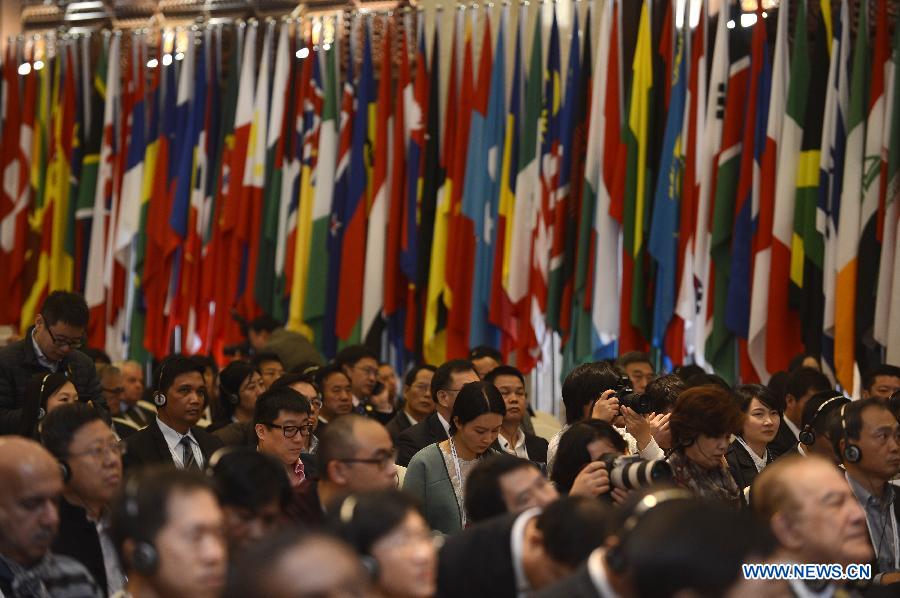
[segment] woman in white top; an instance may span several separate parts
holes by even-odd
[[[750,486],[758,473],[777,456],[767,447],[777,434],[785,404],[765,386],[754,384],[738,386],[733,392],[743,417],[741,431],[735,437],[726,454],[726,459],[733,477],[739,488],[744,490]]]

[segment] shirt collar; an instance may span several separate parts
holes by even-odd
[[[183,435],[166,424],[159,418],[155,420],[170,450],[174,450],[180,443],[183,436],[186,436],[190,438],[192,442],[196,443],[197,442],[190,429],[187,434]]]
[[[508,451],[512,450],[514,452],[525,444],[525,435],[520,427],[517,431],[516,443],[513,447],[508,441],[502,434],[498,434],[498,442],[500,446],[504,451]]]
[[[798,427],[787,417],[784,417],[783,420],[793,435],[795,439],[799,439],[799,435],[800,431]]]
[[[49,360],[43,352],[36,341],[35,336],[35,329],[32,329],[31,335],[31,339],[36,358],[39,364],[44,367],[56,372],[59,364],[59,362]]]
[[[436,414],[448,437],[450,436],[450,425],[448,421],[444,419],[442,415],[438,412],[436,412]]]
[[[894,488],[892,484],[886,484],[883,500],[880,500],[869,492],[867,489],[860,484],[846,471],[845,476],[849,484],[852,491],[860,504],[864,507],[870,505],[880,510],[883,505],[891,504],[894,500]]]
[[[511,539],[511,550],[512,562],[515,574],[517,593],[520,596],[531,591],[530,583],[525,573],[522,561],[524,549],[524,536],[526,526],[531,519],[538,516],[541,512],[540,508],[536,507],[525,511],[516,518],[513,524],[510,537]]]
[[[599,595],[605,598],[618,598],[618,595],[612,587],[609,581],[604,562],[605,558],[605,549],[601,548],[597,548],[590,555],[587,562],[587,567],[588,573],[593,584]]]
[[[418,422],[404,409],[402,412],[404,415],[408,420],[411,425],[416,425]]]

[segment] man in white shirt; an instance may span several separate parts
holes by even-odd
[[[494,448],[513,455],[541,464],[546,463],[547,457],[547,441],[533,434],[527,433],[521,425],[527,411],[528,399],[524,376],[519,370],[512,366],[502,365],[495,368],[484,377],[485,381],[494,384],[503,398],[506,405],[506,411],[497,440]]]

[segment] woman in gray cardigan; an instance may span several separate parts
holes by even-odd
[[[414,455],[408,467],[402,489],[418,497],[423,504],[426,518],[432,528],[445,534],[452,534],[466,527],[467,519],[464,507],[465,480],[483,454],[491,451],[490,447],[497,438],[506,409],[504,400],[494,385],[486,382],[474,382],[464,385],[458,394],[452,410],[449,439],[426,447]]]

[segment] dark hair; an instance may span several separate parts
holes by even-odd
[[[345,373],[341,367],[335,364],[328,364],[330,365],[323,366],[317,369],[314,374],[315,384],[320,393],[324,391],[325,383],[326,380],[333,375],[340,374],[349,380],[349,376]]]
[[[870,391],[875,382],[875,378],[879,376],[887,376],[900,378],[900,367],[888,364],[879,364],[867,370],[862,378],[862,388]]]
[[[432,400],[436,403],[438,402],[437,393],[438,391],[447,389],[451,381],[452,374],[470,372],[475,372],[474,367],[471,361],[465,360],[458,359],[448,361],[440,365],[436,370],[431,382],[431,394]]]
[[[61,290],[57,290],[50,293],[45,299],[41,307],[40,312],[47,326],[55,325],[56,323],[61,322],[77,328],[86,328],[89,321],[89,309],[83,296],[79,294]]]
[[[465,384],[458,394],[452,410],[449,434],[453,436],[457,430],[456,420],[459,419],[460,425],[464,425],[487,413],[494,413],[506,417],[506,407],[505,402],[496,387],[490,383],[479,381]]]
[[[790,360],[788,368],[788,372],[791,372],[802,366],[804,361],[808,358],[812,358],[818,363],[820,358],[812,353],[801,353],[796,355]]]
[[[270,455],[248,447],[225,447],[216,452],[210,460],[209,472],[214,482],[220,504],[224,506],[235,506],[255,511],[277,500],[283,510],[292,498],[290,484],[282,464]]]
[[[640,351],[629,351],[619,356],[616,361],[616,365],[623,369],[627,366],[636,363],[646,363],[652,366],[652,362],[648,354]]]
[[[259,373],[257,365],[248,361],[240,360],[236,360],[231,362],[219,372],[219,386],[220,406],[223,417],[226,421],[230,421],[235,412],[241,385],[254,373]]]
[[[177,377],[186,373],[195,372],[203,375],[204,368],[196,359],[180,354],[174,354],[165,358],[160,364],[154,374],[152,387],[154,391],[159,391],[166,393],[172,385]]]
[[[508,365],[499,365],[484,376],[484,381],[492,383],[495,383],[496,378],[500,376],[512,376],[518,378],[524,386],[525,382],[525,378],[521,371],[516,368],[516,367]]]
[[[801,427],[812,425],[817,434],[825,433],[829,428],[823,427],[828,414],[835,409],[839,409],[840,406],[849,401],[849,398],[844,401],[831,399],[837,399],[844,398],[843,394],[835,390],[829,390],[816,393],[805,403],[801,416]]]
[[[340,367],[346,366],[353,367],[361,360],[366,358],[370,358],[377,362],[379,361],[376,353],[371,349],[364,345],[358,344],[347,346],[338,352],[334,359],[334,364]]]
[[[686,383],[691,377],[697,374],[706,374],[705,370],[700,366],[695,364],[687,364],[677,367],[674,373]]]
[[[324,432],[319,438],[317,453],[318,461],[322,479],[329,479],[328,465],[333,461],[339,461],[343,459],[353,458],[359,447],[354,432],[357,425],[361,425],[367,422],[378,422],[356,414],[350,413],[330,421]]]
[[[420,504],[416,497],[396,489],[390,489],[346,496],[338,507],[328,514],[327,527],[339,538],[347,542],[361,555],[370,555],[374,544],[397,528],[410,513],[416,513],[425,518]]]
[[[47,414],[48,399],[62,387],[65,383],[70,381],[65,372],[60,371],[55,373],[39,373],[32,376],[25,387],[24,399],[19,420],[19,434],[28,437],[37,437],[36,430],[38,422]]]
[[[820,371],[814,368],[802,366],[789,373],[787,383],[786,391],[796,399],[800,399],[804,395],[811,390],[818,392],[829,390],[833,388],[827,377]]]
[[[89,357],[96,364],[101,365],[111,365],[111,358],[105,351],[99,348],[91,347],[81,347],[80,351]]]
[[[257,333],[262,332],[272,332],[279,328],[283,328],[283,324],[268,314],[263,314],[250,321],[248,325],[249,330],[251,330]]]
[[[309,401],[304,395],[289,387],[268,389],[258,397],[254,410],[254,424],[272,424],[282,410],[292,413],[298,413],[311,414],[311,407]]]
[[[40,438],[43,445],[51,454],[59,460],[66,460],[69,455],[69,449],[73,438],[81,428],[95,421],[105,421],[97,410],[83,402],[62,405],[48,414],[43,420],[40,431]]]
[[[177,492],[207,491],[212,495],[216,494],[209,477],[197,471],[176,469],[168,465],[151,465],[139,471],[126,482],[125,491],[112,505],[110,511],[110,535],[126,571],[132,567],[123,551],[124,542],[129,539],[139,542],[154,543],[160,531],[167,525],[169,518],[169,502],[171,495]]]
[[[682,590],[692,590],[697,596],[712,597],[723,596],[740,576],[742,563],[756,561],[763,562],[777,547],[768,525],[762,525],[746,510],[737,511],[722,503],[691,498],[664,501],[637,516],[635,508],[649,493],[641,493],[631,499],[621,514],[622,521],[632,520],[632,524],[616,532],[620,541],[616,549],[638,596],[671,596]],[[701,559],[695,557],[701,553],[707,556]]]
[[[214,374],[219,374],[219,369],[218,364],[212,356],[201,354],[196,354],[190,357],[197,362],[202,368],[204,370],[208,368],[212,370]]]
[[[667,410],[672,410],[679,394],[684,391],[687,387],[683,379],[674,374],[667,374],[654,379],[647,384],[643,395],[655,406],[667,405]]]
[[[787,387],[788,373],[783,371],[779,371],[772,374],[766,387],[776,396],[781,398],[784,402],[787,392]]]
[[[766,387],[758,384],[745,384],[735,388],[733,394],[737,400],[738,407],[742,413],[746,414],[752,401],[754,398],[770,409],[777,410],[779,414],[783,414],[784,408],[784,402],[782,401]]]
[[[316,371],[320,369],[323,366],[321,364],[313,361],[304,361],[291,368],[290,373],[297,373],[309,375],[315,375]]]
[[[276,390],[282,388],[289,388],[294,384],[301,382],[309,384],[316,390],[317,394],[321,393],[314,377],[312,374],[306,374],[289,372],[282,375],[271,384],[268,390]],[[317,398],[315,397],[306,397],[309,398]]]
[[[619,379],[619,373],[615,367],[603,361],[584,364],[575,367],[566,377],[562,386],[562,399],[565,406],[566,416],[566,423],[572,424],[582,419],[585,406],[590,405],[605,391],[616,387]]]
[[[558,563],[574,568],[586,561],[591,552],[603,544],[608,534],[611,508],[593,498],[583,497],[566,497],[549,504],[537,517],[536,526],[543,536],[543,545],[545,553]]]
[[[862,412],[869,408],[874,408],[886,410],[893,415],[885,401],[877,397],[868,398],[851,401],[843,406],[843,418],[839,410],[835,413],[835,417],[830,418],[830,438],[835,454],[844,461],[840,445],[840,440],[851,441],[859,441],[862,429]]]
[[[608,440],[620,454],[625,452],[627,445],[623,437],[612,425],[605,421],[592,419],[577,423],[564,432],[560,439],[551,475],[551,479],[560,493],[568,494],[581,470],[592,461],[587,446],[597,440]]]
[[[485,357],[493,359],[502,365],[503,361],[501,352],[494,348],[486,345],[480,345],[473,348],[469,351],[468,358],[469,361],[485,358]]]
[[[251,362],[259,369],[262,363],[269,362],[276,362],[283,366],[283,362],[277,353],[271,352],[265,351],[267,352],[261,352],[255,353],[252,357]]]
[[[717,375],[704,372],[702,373],[695,374],[686,380],[686,388],[693,388],[712,385],[717,386],[727,391],[731,390],[730,386],[724,379]]]
[[[425,370],[429,371],[433,373],[438,369],[434,366],[429,364],[417,364],[412,367],[406,374],[404,378],[404,384],[407,386],[412,386],[415,382],[416,377],[420,371]]]
[[[507,453],[498,453],[489,456],[479,461],[472,470],[466,480],[464,505],[469,520],[473,522],[479,522],[507,512],[507,507],[503,498],[500,483],[500,479],[503,475],[520,469],[529,467],[539,470],[538,466],[533,462]]]
[[[678,447],[690,446],[701,434],[711,437],[718,437],[730,434],[735,434],[741,430],[743,417],[731,393],[715,385],[707,385],[688,389],[679,396],[669,420],[673,446]]]

